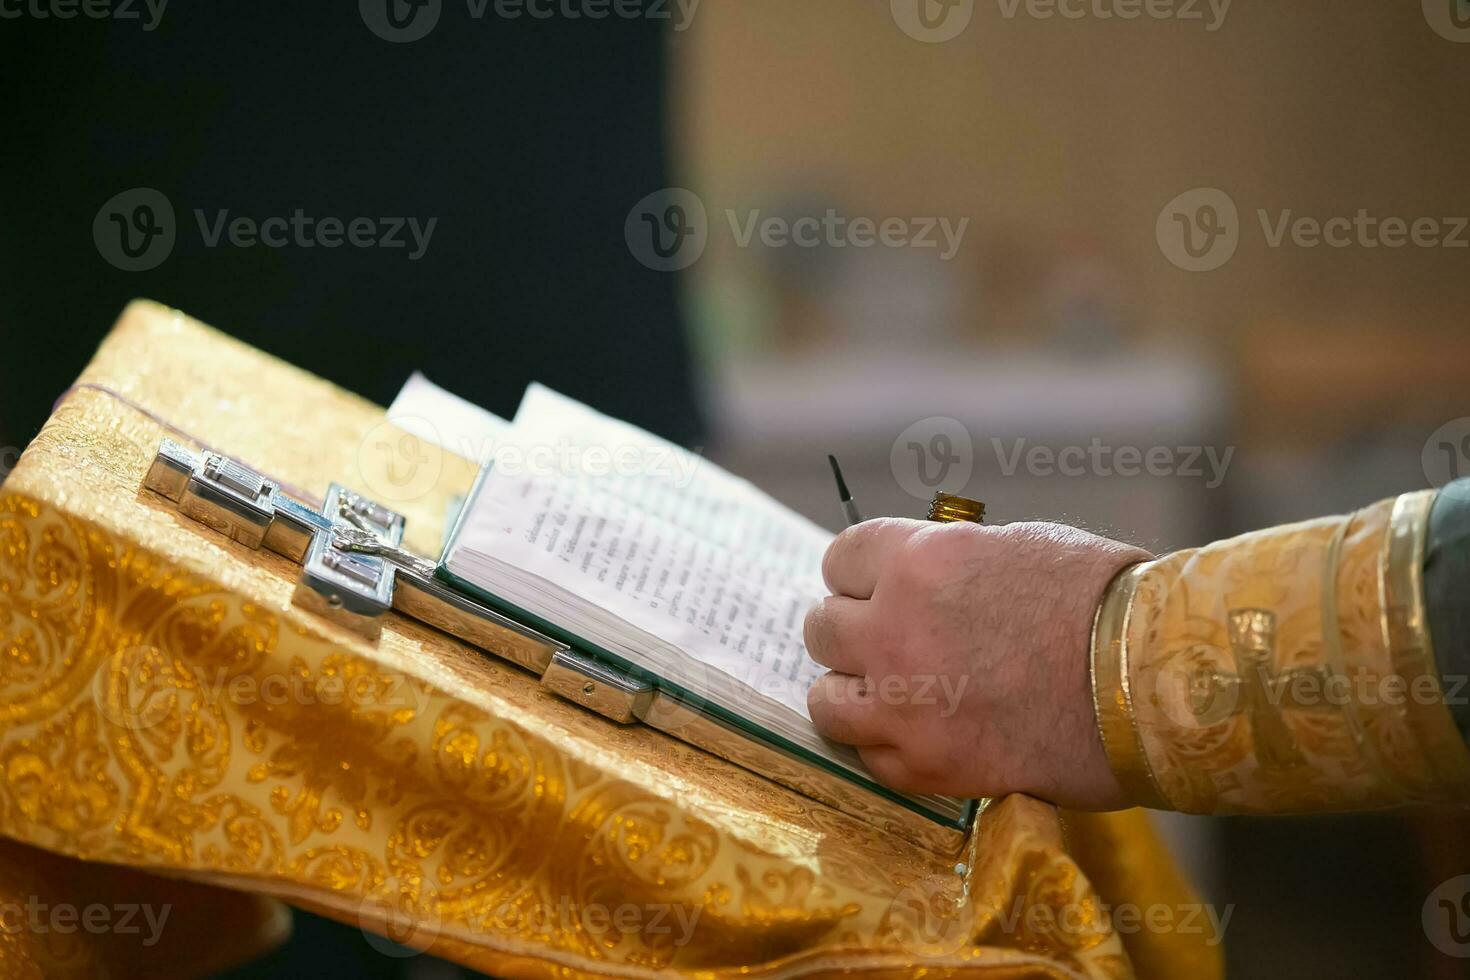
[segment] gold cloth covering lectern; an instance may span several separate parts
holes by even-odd
[[[999,800],[981,815],[959,859],[933,855],[656,731],[617,725],[545,693],[530,675],[394,613],[373,641],[292,604],[299,565],[213,534],[139,486],[165,436],[223,452],[319,499],[333,481],[379,496],[408,517],[408,545],[437,554],[451,499],[471,486],[473,465],[426,444],[407,470],[381,408],[157,304],[135,302],[0,489],[0,835],[0,907],[134,901],[176,907],[154,944],[124,930],[0,930],[0,976],[195,975],[246,959],[280,941],[290,927],[284,903],[317,912],[501,977],[687,977],[930,976],[1037,977],[1218,976],[1219,952],[1207,930],[1182,926],[1197,901],[1140,813],[1072,816],[1024,796]],[[1174,927],[1123,929],[1113,909],[1172,908]]]

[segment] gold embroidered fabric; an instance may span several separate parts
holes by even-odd
[[[87,869],[91,885],[230,921],[228,931],[165,927],[144,956],[107,933],[58,950],[51,934],[0,937],[0,976],[84,974],[104,960],[115,976],[201,973],[281,939],[284,900],[502,977],[802,977],[857,969],[874,976],[1134,977],[1133,948],[1150,975],[1219,976],[1218,950],[1196,934],[1120,936],[1107,911],[1117,902],[1195,901],[1146,825],[1078,836],[1100,842],[1081,864],[1067,853],[1056,809],[1020,796],[998,801],[981,817],[958,865],[871,831],[866,825],[650,729],[618,726],[544,693],[530,675],[395,614],[371,644],[291,605],[297,567],[208,533],[138,487],[167,424],[319,497],[337,479],[406,512],[415,548],[436,552],[451,497],[469,486],[473,467],[385,426],[380,409],[160,306],[134,303],[0,492],[0,836],[0,906],[22,894],[86,904],[54,866]],[[1135,890],[1103,895],[1093,880]]]
[[[1095,692],[1103,740],[1124,788],[1138,804],[1202,813],[1262,813],[1380,807],[1415,801],[1464,799],[1470,791],[1470,757],[1446,706],[1423,609],[1422,564],[1432,490],[1402,495],[1351,514],[1274,528],[1134,566],[1117,577],[1099,609],[1093,647]]]

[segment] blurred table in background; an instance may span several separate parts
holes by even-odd
[[[837,454],[864,515],[921,516],[929,495],[906,491],[917,462],[907,447],[894,444],[953,427],[934,420],[954,419],[969,436],[971,447],[954,446],[961,458],[943,489],[985,500],[990,524],[1034,519],[1063,520],[1117,532],[1159,550],[1193,544],[1214,530],[1208,460],[1188,458],[1194,446],[1227,452],[1231,409],[1224,380],[1208,361],[1181,355],[1055,358],[1032,353],[917,355],[885,352],[733,366],[711,381],[712,416],[718,460],[825,526],[835,527],[841,518],[825,453]],[[1093,468],[1084,452],[1080,475],[1028,465],[1027,456],[1037,446],[1057,452],[1072,446],[1086,450],[1096,442],[1105,450],[1164,448],[1180,468],[1192,462],[1202,475],[1124,476]],[[952,481],[963,472],[965,457],[974,470],[960,486]]]

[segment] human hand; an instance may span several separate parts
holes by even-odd
[[[1064,525],[1025,522],[998,527],[880,518],[854,526],[838,536],[826,554],[822,572],[833,594],[812,608],[805,619],[805,642],[811,657],[830,670],[809,692],[808,703],[816,728],[829,738],[854,745],[878,781],[900,790],[974,797],[1023,792],[1078,809],[1109,809],[1127,805],[1098,736],[1090,683],[1089,650],[1093,615],[1108,583],[1121,568],[1152,557],[1143,550]]]

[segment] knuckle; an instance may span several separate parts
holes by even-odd
[[[900,563],[905,574],[910,580],[921,581],[945,580],[952,577],[956,569],[977,557],[983,556],[991,531],[978,525],[963,524],[932,525],[913,535],[901,553]]]
[[[866,525],[860,524],[843,530],[832,540],[823,556],[822,565],[823,578],[830,588],[852,561],[862,546]]]
[[[874,770],[880,781],[894,789],[906,792],[913,792],[922,789],[922,777],[909,766],[906,756],[901,752],[892,752],[877,757],[878,769]]]
[[[841,570],[873,546],[876,541],[890,533],[903,528],[908,522],[901,519],[884,517],[869,520],[842,530],[829,545],[823,560],[824,573],[834,570]]]
[[[944,540],[946,536],[943,532],[950,528],[946,525],[932,525],[914,534],[907,542],[902,554],[907,561],[914,563],[922,563],[939,557],[948,547]]]
[[[858,747],[858,753],[865,766],[882,782],[892,786],[892,777],[898,774],[899,762],[897,755],[891,751],[877,751],[864,747]]]
[[[854,639],[851,629],[843,627],[835,607],[836,597],[828,597],[819,601],[808,610],[803,625],[803,639],[808,655],[817,662],[825,666],[832,667],[837,659],[859,656],[863,651],[854,649]]]
[[[921,588],[928,584],[935,572],[930,559],[933,553],[933,547],[914,541],[895,556],[884,570],[883,580],[895,584],[902,588]]]
[[[829,545],[822,557],[821,570],[824,581],[830,589],[834,577],[833,573],[840,559],[840,552],[842,536],[838,535]]]
[[[830,610],[827,604],[827,600],[823,599],[814,604],[807,612],[803,624],[803,636],[809,651],[816,649],[830,630]]]

